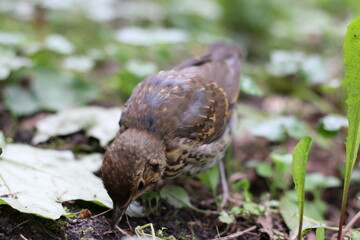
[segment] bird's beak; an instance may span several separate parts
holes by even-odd
[[[113,206],[112,224],[111,226],[114,231],[116,225],[117,227],[122,218],[129,204],[130,203],[126,203],[123,207],[120,207],[118,204],[114,203]]]

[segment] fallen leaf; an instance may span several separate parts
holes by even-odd
[[[55,136],[68,135],[85,129],[86,135],[99,139],[101,146],[106,146],[115,136],[119,127],[118,123],[120,119],[121,112],[121,108],[113,108],[107,109],[93,106],[93,107],[76,108],[62,111],[56,114],[51,115],[37,123],[36,126],[37,131],[33,139],[33,143],[36,144],[47,141],[51,137]]]
[[[81,162],[77,161],[72,152],[68,151],[62,151],[41,149],[21,144],[9,144],[5,146],[3,154],[0,157],[0,204],[7,204],[16,209],[22,212],[35,214],[46,218],[55,219],[67,214],[62,205],[63,202],[80,199],[81,200],[90,201],[103,206],[112,207],[112,202],[103,186],[102,181],[83,166]]]

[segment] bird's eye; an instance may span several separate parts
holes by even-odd
[[[144,181],[141,180],[139,183],[138,188],[138,190],[142,190],[144,187],[145,186]]]

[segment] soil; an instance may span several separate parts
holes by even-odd
[[[125,233],[133,234],[137,226],[143,226],[151,222],[156,230],[162,230],[162,235],[171,239],[212,239],[222,236],[227,236],[245,231],[244,233],[227,239],[261,240],[274,239],[274,232],[278,233],[279,239],[287,239],[289,232],[280,215],[268,208],[266,216],[239,216],[234,223],[228,225],[219,221],[218,215],[201,213],[188,208],[176,209],[160,199],[160,207],[153,213],[141,218],[123,218],[119,226]],[[5,205],[0,205],[0,240],[20,240],[65,239],[70,240],[101,239],[121,239],[125,235],[118,231],[110,231],[111,212],[104,213],[107,209],[91,203],[80,201],[64,202],[64,204],[71,212],[78,213],[71,217],[62,217],[55,221],[38,217],[34,215],[21,213]],[[345,158],[345,150],[342,143],[345,138],[345,132],[341,132],[334,140],[334,144],[329,150],[316,146],[312,150],[309,161],[308,171],[340,176],[339,167]],[[233,149],[233,161],[232,165],[241,166],[247,161],[260,160],[269,161],[268,156],[270,149],[279,144],[251,136],[243,136],[234,140]],[[34,123],[47,114],[41,113],[26,118],[14,119],[0,102],[0,130],[17,142],[30,143],[33,133]],[[104,152],[103,148],[99,147],[95,139],[87,138],[82,131],[62,138],[54,138],[39,147],[47,147],[56,145],[58,149],[71,149],[75,151],[90,152]],[[211,192],[194,177],[174,181],[185,188],[191,197],[192,204],[201,209],[216,209]],[[254,195],[254,200],[260,203],[262,194],[269,191],[263,179],[252,170],[246,169],[229,175],[230,182],[245,178],[250,180],[251,186],[250,192]],[[331,225],[336,226],[340,213],[339,207],[341,202],[341,188],[332,188],[325,191],[322,197],[328,205],[326,216]],[[350,190],[347,223],[359,210],[355,200],[359,184],[353,184]],[[297,141],[288,139],[285,145],[291,152]],[[252,103],[260,108],[264,106],[256,98]],[[310,124],[315,123],[318,117],[314,118],[309,117]],[[358,222],[352,227],[360,227],[360,223]],[[243,99],[243,101],[252,101],[253,99]],[[241,200],[242,196],[234,196]],[[328,233],[327,239],[333,233]]]

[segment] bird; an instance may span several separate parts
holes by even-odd
[[[119,129],[114,140],[106,149],[101,169],[103,184],[113,202],[112,226],[113,230],[118,225],[130,203],[151,189],[162,179],[174,178],[184,175],[195,175],[208,169],[222,161],[226,150],[231,142],[234,111],[239,92],[240,72],[240,63],[244,55],[243,49],[237,45],[217,43],[208,46],[208,51],[204,55],[192,58],[183,62],[169,70],[161,71],[150,75],[137,85],[132,94],[123,107],[119,123]]]

